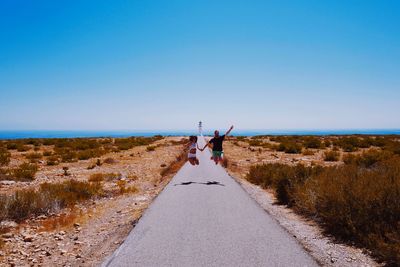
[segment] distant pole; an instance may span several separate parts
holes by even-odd
[[[202,121],[199,121],[198,126],[199,130],[199,134],[202,135]]]

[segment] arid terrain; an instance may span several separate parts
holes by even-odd
[[[400,136],[325,136],[321,137],[303,136],[257,136],[255,137],[230,137],[225,145],[225,165],[229,171],[255,200],[271,214],[290,232],[297,237],[306,249],[324,265],[330,266],[375,266],[376,264],[362,254],[360,249],[364,249],[364,254],[372,255],[377,261],[390,266],[400,266],[400,232],[398,226],[400,222]]]
[[[147,207],[186,160],[185,149],[187,138],[158,136],[149,138],[117,138],[31,139],[0,141],[0,224],[1,236],[0,265],[9,266],[97,266],[121,244]],[[228,137],[224,145],[225,151],[224,165],[228,171],[261,206],[271,214],[324,266],[378,266],[368,255],[372,255],[377,261],[388,266],[398,266],[400,252],[398,227],[400,210],[400,144],[398,136],[258,136],[254,137]]]
[[[145,209],[163,188],[185,160],[180,154],[185,150],[180,138],[168,137],[151,140],[131,140],[131,144],[123,141],[119,144],[114,140],[107,140],[108,150],[96,153],[96,149],[103,150],[105,146],[77,149],[77,151],[92,152],[89,159],[78,160],[58,150],[62,147],[67,147],[58,143],[49,145],[39,144],[25,144],[17,143],[18,148],[13,149],[15,144],[10,141],[3,141],[2,157],[9,155],[9,160],[3,160],[2,178],[0,182],[1,202],[1,228],[2,236],[0,266],[97,266],[103,259],[114,251],[125,238]],[[47,195],[43,185],[47,183],[54,184],[68,183],[71,181],[81,182],[78,197],[72,194],[48,204],[40,204],[42,200],[50,202],[50,198],[38,199],[36,195],[30,195],[31,190]],[[38,169],[31,178],[29,174],[18,175],[15,170],[27,161]],[[12,207],[22,210],[26,210],[24,214],[13,212]],[[98,191],[88,197],[83,197],[94,188]],[[65,187],[62,192],[73,191],[75,187]],[[97,142],[102,142],[102,139],[93,139]]]

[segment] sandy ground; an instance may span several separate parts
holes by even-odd
[[[258,186],[250,183],[245,178],[251,166],[257,164],[280,162],[278,163],[292,164],[300,162],[304,164],[342,164],[339,162],[330,162],[328,163],[323,161],[323,152],[315,150],[315,154],[307,156],[300,154],[287,154],[283,152],[270,151],[269,149],[261,149],[249,146],[247,142],[236,142],[227,140],[224,144],[224,151],[228,160],[228,171],[252,198],[256,201],[270,214],[278,221],[280,225],[296,238],[311,255],[323,266],[347,267],[364,266],[381,266],[368,255],[368,252],[345,244],[341,244],[323,234],[321,228],[314,222],[295,213],[290,209],[284,206],[275,204],[276,198],[271,190],[265,190]]]
[[[101,157],[102,161],[107,158],[115,159],[113,164],[102,164],[90,170],[86,169],[95,160],[87,160],[55,166],[46,166],[42,164],[34,182],[3,183],[0,187],[0,193],[9,193],[22,188],[34,188],[45,182],[60,182],[72,178],[86,181],[91,173],[120,173],[119,179],[104,182],[104,187],[109,189],[118,188],[116,184],[117,180],[125,180],[128,186],[134,186],[140,190],[136,193],[130,193],[97,199],[80,204],[72,210],[65,209],[56,214],[34,218],[18,225],[13,222],[2,222],[3,226],[9,226],[11,230],[3,234],[5,245],[0,252],[0,266],[97,266],[103,259],[114,251],[123,241],[152,200],[164,187],[172,177],[172,173],[163,177],[160,173],[163,168],[174,162],[183,149],[182,145],[171,144],[172,140],[177,141],[182,138],[169,137],[154,143],[158,147],[153,151],[146,151],[146,146],[138,146],[126,151],[107,154]],[[14,154],[11,166],[19,164],[22,157]],[[68,165],[70,175],[64,177],[62,167]]]

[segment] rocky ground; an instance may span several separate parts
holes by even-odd
[[[247,173],[252,165],[266,163],[277,163],[292,164],[300,162],[306,165],[313,164],[331,165],[336,164],[341,164],[341,162],[324,162],[323,157],[323,151],[319,150],[314,150],[315,154],[306,156],[301,154],[287,154],[283,152],[272,151],[268,149],[249,146],[247,142],[228,140],[224,145],[224,150],[228,161],[227,170],[248,193],[256,201],[284,227],[289,233],[293,235],[316,260],[323,266],[347,267],[364,266],[380,266],[370,257],[367,252],[349,245],[338,243],[334,239],[324,235],[321,229],[316,223],[305,218],[297,214],[290,209],[284,206],[276,204],[276,199],[272,190],[265,190],[258,186],[250,183],[245,178]]]
[[[107,154],[101,157],[102,163],[106,158],[111,163],[105,163],[92,169],[87,168],[93,164],[93,160],[87,160],[55,166],[41,166],[35,180],[31,182],[2,181],[0,192],[8,194],[18,189],[25,188],[34,188],[45,182],[61,182],[67,179],[87,180],[92,173],[114,173],[119,174],[112,180],[104,182],[104,187],[110,189],[117,188],[116,183],[121,180],[125,181],[128,186],[133,186],[139,190],[137,192],[105,197],[82,203],[70,210],[65,209],[56,214],[44,215],[31,219],[19,224],[9,221],[2,221],[1,226],[2,237],[5,243],[0,252],[0,266],[97,266],[104,258],[112,253],[123,241],[152,200],[163,188],[167,184],[173,173],[162,176],[161,171],[172,163],[183,150],[183,145],[170,142],[182,139],[169,137],[155,143],[156,149],[152,151],[147,151],[145,146],[139,146],[125,151]],[[21,160],[18,155],[14,155],[10,165],[18,165]],[[63,175],[63,168],[68,167],[68,176]]]

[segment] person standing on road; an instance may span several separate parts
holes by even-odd
[[[212,155],[211,159],[214,160],[215,164],[217,164],[220,162],[222,162],[223,148],[222,144],[224,140],[226,135],[229,135],[233,128],[233,126],[231,126],[227,132],[224,135],[220,136],[218,130],[215,130],[214,135],[214,137],[203,147],[202,151],[210,144],[212,144]]]

